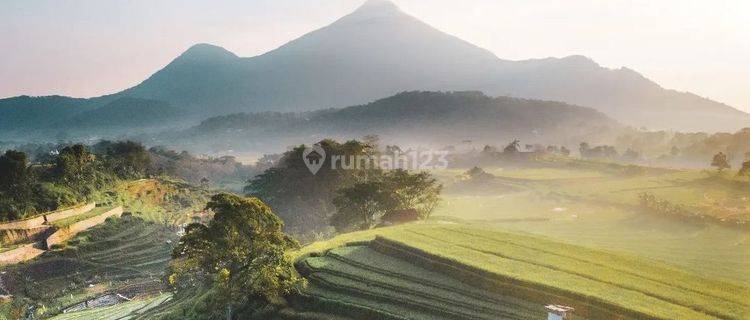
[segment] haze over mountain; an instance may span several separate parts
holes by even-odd
[[[593,136],[619,126],[615,121],[594,109],[569,105],[564,103],[503,97],[492,98],[475,91],[453,92],[434,92],[412,91],[401,93],[366,104],[337,109],[331,109],[298,113],[267,112],[234,114],[209,118],[192,128],[162,135],[152,142],[197,152],[220,153],[227,150],[272,150],[300,144],[327,138],[346,140],[372,134],[380,136],[385,143],[393,142],[405,145],[442,147],[467,141],[482,145],[521,139],[528,143],[548,143],[574,145]]]
[[[117,97],[127,96],[168,102],[194,119],[238,112],[281,111],[302,111],[361,104],[404,91],[414,90],[447,91],[478,90],[492,96],[506,95],[525,98],[560,101],[595,108],[625,124],[660,129],[731,131],[750,124],[750,115],[723,104],[690,94],[665,89],[629,68],[608,69],[583,56],[515,61],[503,60],[488,51],[440,31],[399,10],[392,2],[381,0],[370,0],[354,12],[325,27],[309,33],[274,50],[256,57],[242,58],[220,47],[203,43],[193,46],[165,67],[138,85],[118,93],[93,100],[106,102]]]

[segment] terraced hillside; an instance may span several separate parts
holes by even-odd
[[[137,318],[152,309],[167,301],[171,298],[171,294],[164,293],[147,299],[140,299],[123,303],[117,305],[78,312],[63,314],[50,318],[54,320],[77,320],[100,319],[116,319],[118,320],[133,319]]]
[[[3,279],[6,287],[11,293],[39,302],[44,302],[45,313],[54,313],[66,307],[101,294],[107,290],[114,290],[137,283],[143,283],[146,287],[160,286],[160,277],[169,260],[171,249],[170,243],[178,238],[172,229],[131,216],[110,221],[97,228],[82,233],[74,239],[68,242],[68,247],[64,250],[48,253],[28,263],[7,268]]]
[[[629,256],[588,249],[535,237],[461,225],[427,224],[387,228],[349,234],[303,248],[298,254],[297,268],[310,281],[300,299],[293,304],[298,312],[364,316],[373,314],[394,319],[408,318],[425,319],[443,318],[451,319],[544,318],[544,305],[552,303],[575,306],[577,316],[593,319],[745,319],[750,309],[750,288],[740,285],[702,277],[675,267]]]
[[[364,317],[376,315],[383,318],[435,319],[439,318],[454,319],[541,319],[545,315],[540,305],[479,288],[438,272],[430,271],[399,258],[382,253],[367,244],[334,248],[322,255],[303,259],[297,265],[298,270],[308,279],[309,283],[303,296],[308,301],[314,301],[311,310],[326,311],[326,304],[335,310],[346,303],[360,306],[360,311],[352,306],[350,310]]]
[[[178,239],[179,221],[190,221],[207,197],[203,191],[197,191],[182,183],[157,180],[144,180],[126,183],[102,203],[122,205],[127,213],[120,218],[110,218],[104,223],[81,233],[69,240],[59,249],[48,252],[26,263],[3,267],[0,280],[9,294],[13,295],[12,303],[0,306],[0,318],[14,319],[25,314],[44,317],[59,314],[63,310],[88,300],[110,294],[118,294],[141,301],[159,293],[163,289],[161,280],[170,258],[172,248]],[[114,310],[130,309],[118,304]],[[80,311],[65,315],[72,316],[85,311]]]

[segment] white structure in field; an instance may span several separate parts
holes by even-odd
[[[571,319],[571,316],[574,310],[574,308],[566,306],[558,305],[548,305],[545,307],[548,312],[548,316],[547,320],[558,320]]]

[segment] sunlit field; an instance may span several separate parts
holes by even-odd
[[[294,254],[298,259],[298,268],[309,280],[303,295],[319,303],[305,303],[301,307],[314,307],[317,312],[336,312],[349,302],[382,311],[405,312],[415,319],[430,319],[437,316],[445,318],[447,310],[457,313],[459,318],[492,319],[502,316],[509,319],[523,319],[542,317],[543,302],[553,301],[574,303],[579,314],[601,319],[624,315],[637,318],[648,317],[679,319],[741,319],[749,307],[743,297],[750,292],[747,287],[685,271],[659,262],[630,255],[589,249],[548,240],[542,237],[503,232],[496,228],[441,222],[386,228],[348,234],[309,246]],[[515,299],[502,295],[513,292]]]
[[[705,214],[742,214],[750,182],[727,175],[718,176],[714,173],[696,170],[626,176],[599,171],[567,169],[510,169],[492,168],[485,170],[506,183],[521,188],[516,192],[485,192],[479,195],[444,194],[443,201],[433,215],[434,219],[458,220],[472,224],[537,234],[571,243],[639,255],[684,267],[705,275],[750,283],[750,233],[745,230],[709,223],[682,221],[645,212],[639,205],[639,193],[648,192],[676,204],[681,204]],[[446,170],[437,174],[446,185],[457,183],[454,178],[461,170]]]

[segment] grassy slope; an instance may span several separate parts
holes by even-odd
[[[556,169],[519,169],[515,170],[487,169],[501,180],[522,188],[523,192],[507,193],[501,192],[470,196],[455,194],[444,194],[444,199],[434,216],[459,220],[473,224],[540,234],[560,240],[586,246],[626,252],[679,265],[706,276],[750,283],[750,234],[740,230],[712,224],[700,225],[664,218],[641,212],[638,206],[638,194],[647,191],[673,202],[698,207],[743,200],[750,188],[749,182],[727,176],[717,177],[701,171],[666,171],[630,176],[599,170],[598,177],[593,176],[591,169]],[[452,179],[460,170],[438,172],[446,186],[455,183]]]
[[[699,319],[713,318],[740,319],[750,310],[746,298],[750,293],[750,288],[704,277],[659,263],[635,257],[582,248],[526,235],[511,234],[461,225],[431,224],[379,229],[343,235],[327,241],[315,243],[292,254],[294,258],[340,246],[346,243],[373,239],[376,235],[471,267],[486,271],[504,278],[543,288],[571,292],[644,314],[662,318]]]

